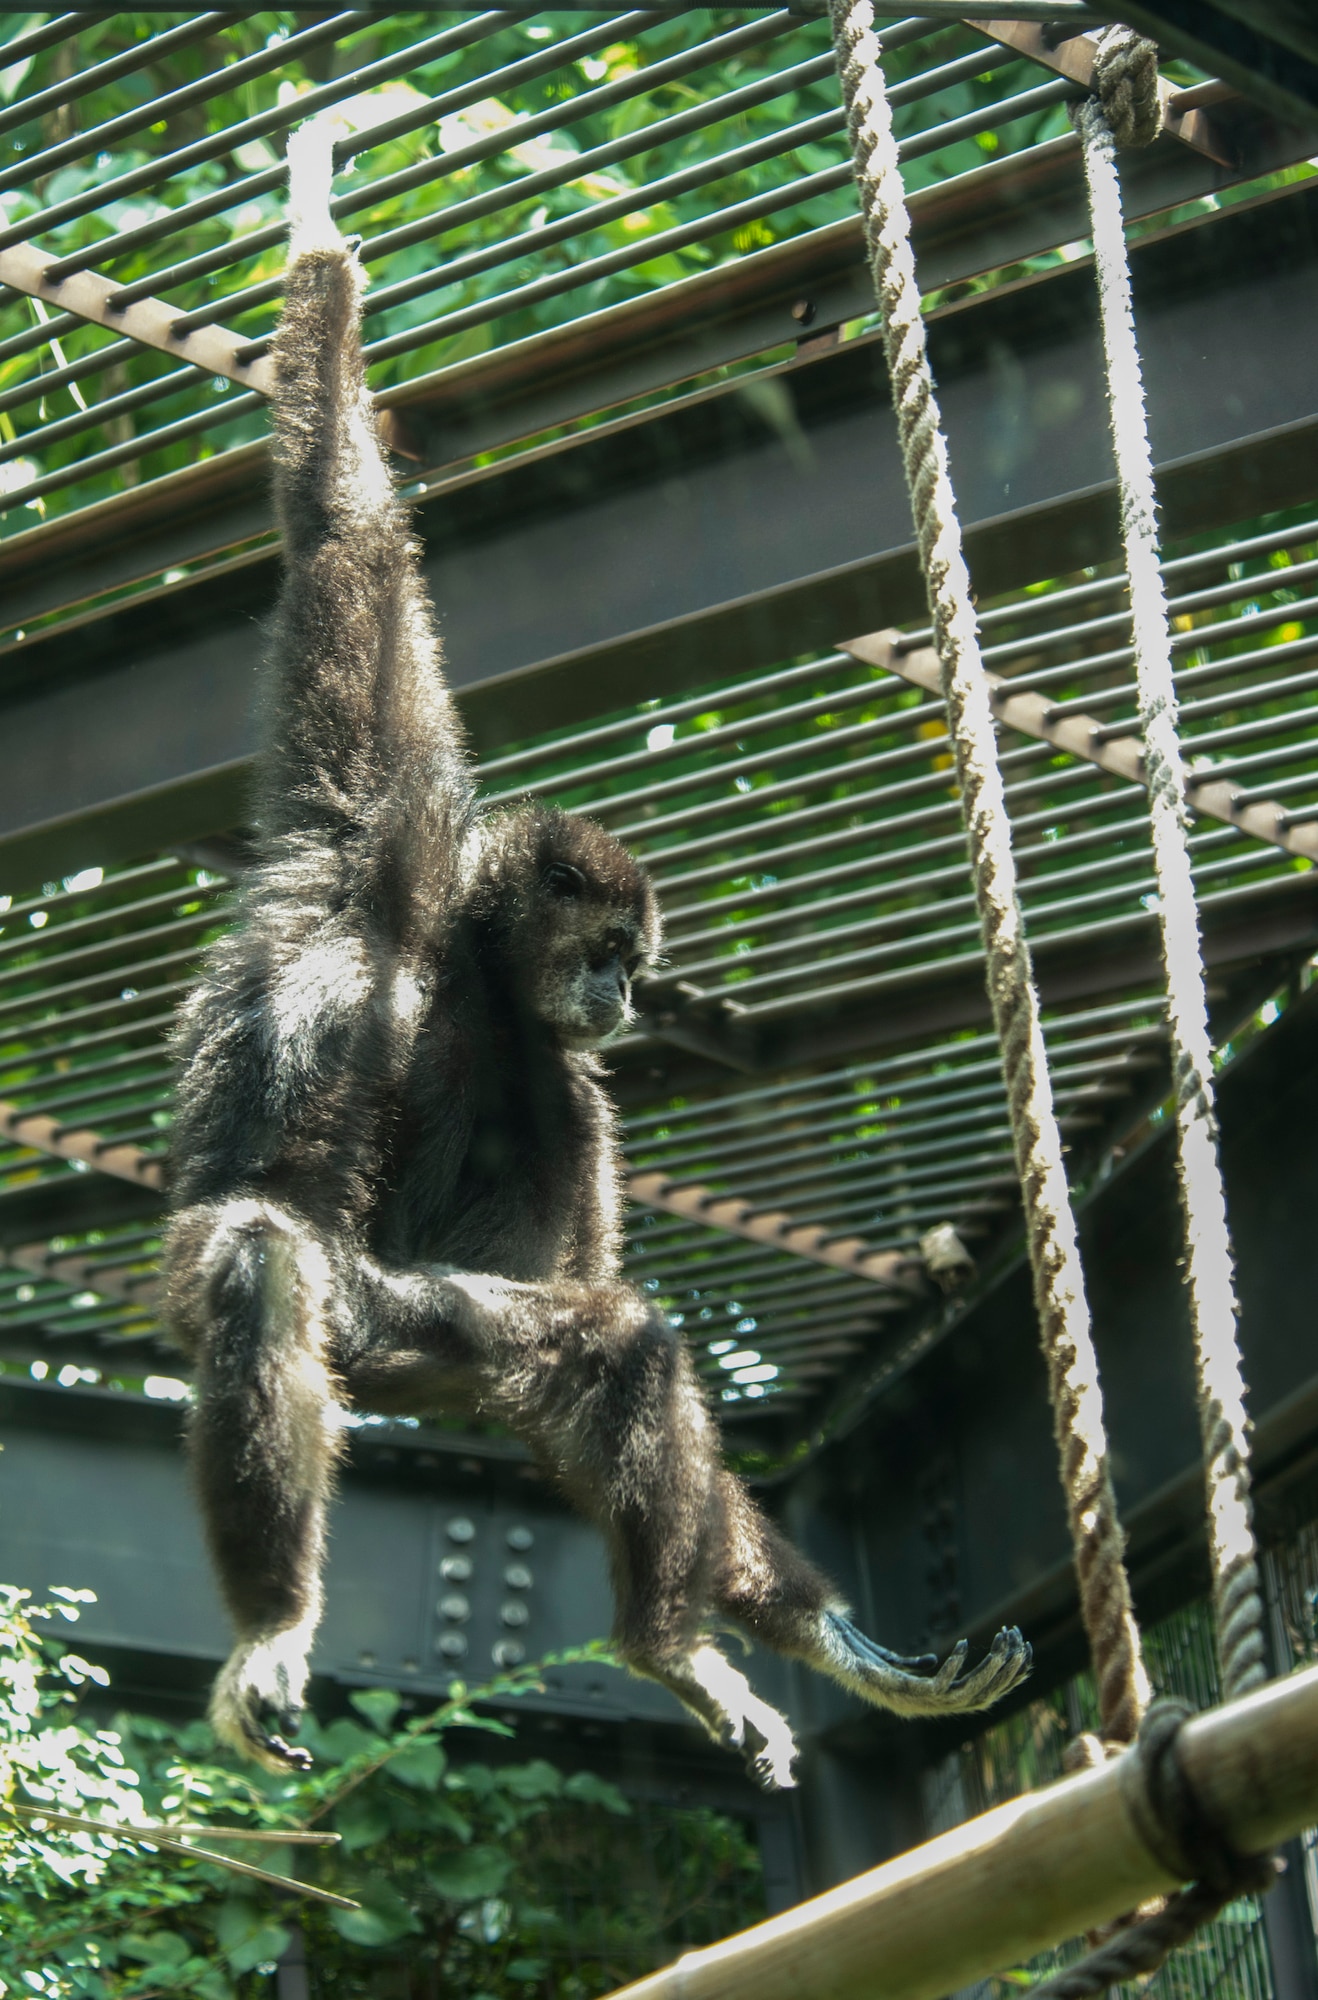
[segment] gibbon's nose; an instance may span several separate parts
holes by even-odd
[[[629,980],[625,970],[620,964],[615,967],[616,982],[621,1002],[625,1005],[629,998]]]

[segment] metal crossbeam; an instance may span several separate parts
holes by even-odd
[[[1069,711],[1060,716],[1056,703],[1035,692],[1013,692],[1011,682],[990,672],[985,675],[995,716],[1005,725],[1147,789],[1142,740],[1136,728],[1117,734],[1089,713]],[[1318,823],[1306,817],[1294,820],[1283,805],[1214,774],[1211,768],[1186,771],[1189,801],[1194,810],[1307,860],[1318,862]],[[886,669],[941,698],[942,684],[937,652],[930,648],[905,649],[901,633],[886,630],[842,642],[842,649],[859,660]],[[1318,651],[1318,641],[1306,642]]]
[[[194,365],[200,373],[223,377],[267,397],[273,388],[273,366],[267,354],[244,360],[242,351],[248,344],[215,323],[176,331],[179,311],[156,297],[142,297],[117,309],[115,302],[123,287],[86,270],[52,278],[46,275],[53,262],[49,254],[30,242],[16,242],[0,250],[0,284],[59,307],[159,351]],[[226,411],[232,415],[238,406],[228,403]]]

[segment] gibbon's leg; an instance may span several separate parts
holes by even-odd
[[[174,1323],[197,1356],[197,1400],[191,1432],[192,1457],[209,1546],[239,1639],[215,1684],[209,1715],[218,1737],[274,1772],[306,1767],[311,1758],[290,1744],[303,1708],[311,1642],[320,1617],[325,1506],[335,1457],[334,1386],[326,1360],[332,1281],[330,1260],[315,1236],[292,1216],[263,1201],[238,1200],[183,1212],[172,1227],[169,1287]]]
[[[371,1329],[370,1342],[343,1368],[344,1391],[363,1408],[424,1409],[459,1394],[483,1413],[504,1420],[553,1468],[568,1498],[599,1526],[608,1543],[615,1598],[614,1644],[630,1670],[668,1686],[717,1739],[744,1750],[754,1775],[769,1786],[790,1785],[794,1745],[786,1719],[755,1695],[745,1678],[708,1642],[704,1630],[711,1608],[718,1535],[719,1443],[683,1342],[661,1313],[624,1285],[523,1284],[460,1273],[388,1273],[362,1259],[354,1323]]]
[[[714,1603],[769,1647],[823,1672],[869,1702],[906,1716],[930,1716],[971,1712],[988,1707],[1027,1676],[1032,1662],[1031,1649],[1014,1627],[999,1631],[983,1661],[966,1672],[967,1643],[961,1640],[940,1667],[935,1654],[906,1658],[869,1639],[848,1619],[842,1598],[758,1510],[739,1480],[725,1470],[719,1474],[718,1501],[723,1525],[714,1583]]]

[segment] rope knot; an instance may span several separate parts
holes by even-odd
[[[1179,1741],[1182,1728],[1194,1712],[1184,1702],[1163,1698],[1151,1704],[1142,1723],[1137,1745],[1138,1787],[1127,1788],[1127,1798],[1143,1839],[1169,1872],[1216,1896],[1219,1906],[1240,1894],[1265,1894],[1275,1883],[1278,1863],[1272,1854],[1244,1854],[1234,1848],[1205,1810],[1193,1788],[1180,1755]]]
[[[1146,1976],[1157,1970],[1171,1952],[1238,1895],[1266,1893],[1275,1883],[1279,1867],[1272,1854],[1241,1854],[1204,1811],[1179,1757],[1179,1734],[1192,1711],[1183,1703],[1164,1699],[1151,1704],[1141,1726],[1136,1749],[1123,1768],[1123,1795],[1141,1837],[1169,1874],[1190,1885],[1116,1933],[1080,1961],[1032,1988],[1032,2000],[1092,2000],[1111,1986]]]
[[[1099,39],[1094,64],[1094,84],[1102,109],[1119,147],[1145,147],[1157,136],[1161,126],[1161,104],[1158,87],[1158,53],[1156,45],[1125,25],[1117,24],[1107,29]]]

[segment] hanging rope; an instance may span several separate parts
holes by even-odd
[[[904,193],[869,0],[830,0],[833,35],[906,475],[927,587],[966,823],[994,1017],[1001,1046],[1032,1273],[1082,1609],[1098,1684],[1101,1730],[1113,1742],[1132,1742],[1148,1698],[1148,1683],[1132,1609],[1109,1465],[1097,1365],[1029,955],[1017,893],[1009,822],[946,452],[928,359]]]
[[[1155,494],[1114,146],[1147,143],[1158,131],[1157,50],[1123,26],[1103,34],[1094,67],[1098,94],[1075,111],[1088,184],[1125,552],[1177,1099],[1178,1167],[1209,1513],[1215,1626],[1223,1693],[1231,1700],[1264,1681],[1263,1608],[1250,1506],[1247,1434],[1229,1232],[1218,1151],[1204,969],[1187,837],[1187,815],[1166,602],[1158,556]],[[1153,1844],[1170,1836],[1172,1872],[1195,1878],[1155,1911],[1109,1938],[1077,1964],[1035,1988],[1036,2000],[1092,2000],[1111,1986],[1149,1975],[1236,1895],[1266,1892],[1277,1879],[1273,1857],[1241,1855],[1215,1835],[1187,1783],[1176,1749],[1186,1710],[1164,1701],[1148,1711],[1139,1741]]]
[[[1217,1144],[1212,1059],[1198,914],[1187,841],[1187,814],[1165,593],[1159,564],[1153,472],[1132,306],[1115,146],[1123,131],[1148,131],[1147,103],[1152,105],[1156,132],[1156,49],[1144,42],[1143,68],[1129,29],[1103,36],[1095,69],[1101,99],[1085,101],[1076,114],[1088,184],[1131,607],[1137,683],[1163,948],[1177,1105],[1179,1183],[1185,1230],[1185,1265],[1196,1359],[1200,1421],[1206,1466],[1215,1620],[1223,1694],[1232,1700],[1264,1682],[1264,1615],[1252,1522],[1246,1415],[1226,1202]]]

